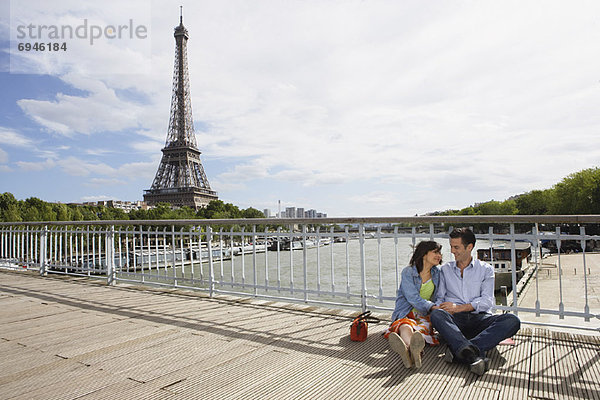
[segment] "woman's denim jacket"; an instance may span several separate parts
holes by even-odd
[[[394,311],[392,315],[392,322],[405,317],[414,307],[421,315],[427,315],[436,302],[437,290],[439,286],[440,274],[440,266],[434,266],[431,270],[432,281],[435,287],[431,301],[425,300],[420,296],[421,280],[420,276],[415,266],[409,266],[402,269],[400,287],[397,292],[397,296]]]

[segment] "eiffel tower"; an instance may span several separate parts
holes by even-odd
[[[151,188],[144,191],[144,200],[150,205],[155,205],[160,202],[166,202],[177,207],[187,206],[197,209],[206,205],[212,200],[218,199],[217,193],[211,189],[203,167],[200,160],[200,152],[197,147],[193,123],[187,59],[187,48],[188,32],[183,23],[183,18],[180,14],[180,24],[174,30],[176,45],[170,117],[166,143],[162,151],[163,155]]]

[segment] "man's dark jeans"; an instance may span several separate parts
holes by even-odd
[[[485,353],[496,346],[499,342],[516,334],[520,327],[520,322],[519,318],[512,314],[506,314],[494,315],[486,313],[479,313],[463,312],[451,314],[444,310],[438,309],[432,311],[431,316],[431,323],[447,343],[454,355],[467,346],[474,345],[479,349],[481,357],[485,357]]]

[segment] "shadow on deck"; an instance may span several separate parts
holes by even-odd
[[[420,370],[406,370],[397,355],[391,352],[381,333],[385,324],[371,326],[367,342],[357,343],[349,341],[349,312],[230,297],[208,298],[202,294],[171,290],[157,290],[122,286],[112,287],[80,278],[51,277],[43,278],[33,274],[2,271],[0,275],[0,385],[0,398],[149,398],[256,399],[315,398],[488,398],[492,399],[557,398],[600,399],[600,337],[525,328],[515,337],[516,346],[500,346],[491,353],[491,369],[482,377],[473,376],[465,366],[444,363],[440,358],[445,346],[426,348],[423,366]]]

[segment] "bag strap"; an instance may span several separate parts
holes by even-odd
[[[365,322],[370,323],[376,324],[380,322],[381,322],[379,318],[371,316],[370,316],[363,319]]]
[[[369,310],[362,313],[355,317],[353,317],[353,321],[356,320],[363,320],[369,317],[371,313],[371,311]]]
[[[380,322],[380,319],[371,315],[371,311],[369,310],[364,312],[353,318],[353,321],[364,321],[364,322],[376,324]]]

